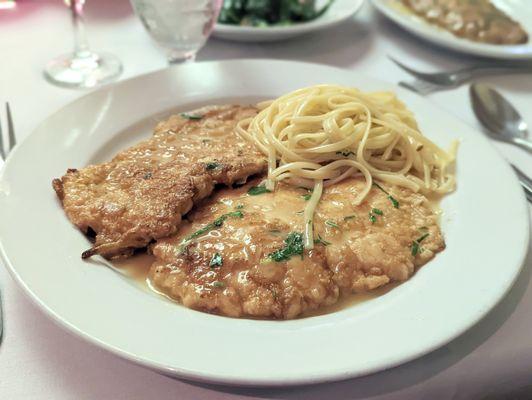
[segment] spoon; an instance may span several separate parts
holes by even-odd
[[[532,153],[532,142],[527,140],[528,134],[528,126],[516,109],[498,92],[494,89],[484,84],[477,83],[470,85],[470,97],[473,109],[478,119],[487,130],[488,136],[496,140],[516,145],[527,151]]]
[[[486,129],[489,137],[509,143],[514,143],[528,151],[532,151],[532,146],[531,142],[527,141],[528,131],[527,126],[513,106],[496,91],[488,86],[481,84],[474,84],[470,86],[470,96],[472,105],[477,118]],[[514,170],[525,193],[528,201],[532,203],[532,180],[514,165],[510,164]]]

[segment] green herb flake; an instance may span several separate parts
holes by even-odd
[[[325,246],[327,246],[331,244],[331,243],[325,240],[318,234],[318,238],[314,240],[314,243],[317,244],[321,244]]]
[[[206,225],[185,238],[183,243],[189,242],[189,241],[198,237],[216,228],[216,227],[220,227],[227,218],[232,217],[239,218],[243,218],[244,214],[240,211],[234,211],[229,213],[224,214],[216,219],[211,223]]]
[[[196,114],[181,113],[180,116],[186,119],[193,120],[200,120],[205,116]]]
[[[225,283],[221,281],[214,281],[212,284],[213,287],[217,288],[221,288],[225,287]]]
[[[212,268],[218,267],[223,265],[223,259],[221,255],[218,252],[214,254],[209,263],[209,267]]]
[[[375,220],[377,220],[375,215],[374,215],[370,212],[369,214],[368,212],[370,222],[373,224],[377,221]]]
[[[216,169],[220,167],[220,164],[216,162],[209,162],[207,163],[206,164],[206,169],[208,170],[212,170]]]
[[[273,252],[266,257],[271,260],[276,262],[280,262],[289,260],[291,256],[295,255],[299,255],[303,256],[304,249],[303,236],[301,233],[295,232],[291,232],[284,241],[284,247]]]
[[[411,247],[411,253],[414,257],[422,250],[420,247],[421,242],[426,239],[429,235],[429,233],[425,233],[425,234],[419,237],[419,238],[412,242]]]
[[[389,194],[386,190],[377,183],[375,182],[373,182],[373,185],[377,187],[379,189],[386,194]]]
[[[388,194],[388,198],[392,203],[393,207],[397,209],[398,207],[399,209],[399,203],[393,196],[389,195]]]
[[[418,254],[419,250],[419,243],[417,241],[413,241],[411,247],[411,255],[415,257]]]
[[[420,243],[429,236],[429,233],[426,233],[420,237],[416,240],[419,244]]]
[[[382,216],[383,215],[383,211],[377,208],[372,208],[372,211],[370,211],[374,214]]]
[[[249,189],[247,193],[252,196],[259,195],[266,193],[270,193],[271,191],[264,186],[254,186]]]
[[[344,221],[346,221],[356,218],[356,215],[349,215],[344,217]]]
[[[302,198],[306,201],[311,200],[309,199],[313,196],[310,194],[304,194],[306,195],[302,195]]]
[[[338,229],[340,229],[340,226],[338,224],[331,220],[327,220],[326,219],[325,224],[328,226]]]
[[[240,210],[244,208],[244,205],[242,204],[238,204],[235,208],[236,210]]]
[[[373,182],[373,185],[377,187],[379,189],[386,194],[387,194],[387,198],[391,201],[394,208],[399,208],[399,202],[392,196],[383,188],[380,185],[375,182]]]

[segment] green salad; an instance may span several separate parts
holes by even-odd
[[[263,27],[274,25],[290,25],[296,23],[310,21],[322,15],[334,0],[328,0],[320,7],[317,0],[224,0],[221,12],[219,18],[220,23],[237,25]]]

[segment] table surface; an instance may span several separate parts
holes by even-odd
[[[420,398],[459,399],[532,398],[532,340],[530,335],[532,311],[531,256],[529,256],[515,286],[487,317],[459,338],[426,356],[396,368],[369,376],[341,382],[310,386],[268,389],[238,388],[203,385],[172,379],[124,361],[64,331],[41,313],[17,287],[4,268],[0,267],[0,287],[3,299],[4,337],[0,349],[0,398],[5,399],[214,399],[409,399]],[[212,39],[198,56],[198,61],[243,58],[267,58],[299,60],[338,66],[393,82],[409,78],[386,58],[387,53],[413,66],[429,70],[446,69],[472,63],[475,59],[438,48],[407,33],[382,17],[367,3],[354,19],[332,29],[286,42],[267,44],[241,44]],[[55,110],[85,93],[53,87],[42,79],[42,66],[56,54],[70,50],[72,36],[68,12],[60,1],[19,1],[15,10],[0,11],[0,101],[10,101],[19,139],[23,139],[42,120]],[[165,57],[153,44],[132,12],[128,0],[90,0],[86,7],[87,29],[92,48],[115,53],[125,63],[122,79],[166,67]],[[522,75],[486,78],[481,80],[499,88],[517,107],[532,125],[532,79]],[[429,100],[470,124],[478,127],[469,105],[467,87],[429,95]],[[503,155],[532,176],[532,159],[520,150],[504,144],[493,143]]]

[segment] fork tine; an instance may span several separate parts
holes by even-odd
[[[403,81],[399,82],[399,86],[406,88],[417,93],[421,95],[426,95],[435,92],[439,90],[444,90],[447,88],[424,81],[420,80],[413,80],[415,81],[407,82]]]
[[[13,123],[12,118],[10,107],[8,102],[7,101],[5,105],[6,107],[6,111],[8,127],[9,147],[9,151],[13,149],[16,144],[16,139],[14,131]]]
[[[416,77],[419,77],[420,73],[417,71],[412,69],[396,59],[389,55],[387,55],[388,60],[389,59],[400,68],[404,70],[406,72]]]
[[[3,138],[2,125],[0,120],[0,159],[5,160],[6,157],[5,154],[3,140]]]

